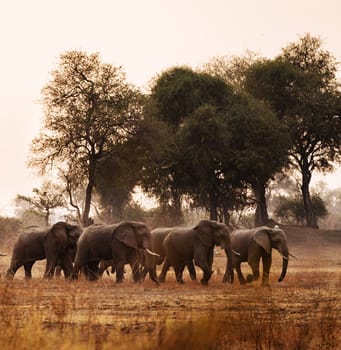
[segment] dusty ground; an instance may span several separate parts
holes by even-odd
[[[138,285],[131,282],[127,270],[127,279],[121,284],[115,284],[113,276],[105,276],[101,281],[89,282],[84,280],[69,282],[62,280],[45,281],[41,279],[44,263],[38,263],[33,269],[33,280],[28,282],[23,280],[23,271],[19,271],[13,281],[0,280],[0,328],[9,324],[16,327],[25,326],[27,320],[38,319],[40,327],[49,330],[62,330],[68,327],[80,329],[90,325],[93,330],[97,327],[102,333],[115,332],[123,337],[127,334],[140,335],[154,335],[161,331],[167,322],[191,321],[203,318],[239,320],[241,327],[247,327],[251,320],[253,329],[258,324],[282,323],[302,327],[312,322],[321,323],[327,316],[327,329],[341,330],[341,232],[310,230],[304,230],[298,227],[286,228],[290,250],[298,258],[290,260],[286,279],[281,283],[277,282],[281,267],[281,258],[277,252],[273,252],[273,264],[270,275],[271,287],[262,287],[257,283],[240,286],[237,279],[233,285],[225,284],[221,282],[225,267],[225,260],[222,253],[215,256],[214,268],[215,272],[208,286],[202,287],[198,281],[192,282],[185,274],[186,285],[179,285],[175,283],[173,271],[167,275],[167,282],[157,287],[150,279]],[[0,270],[1,275],[6,271],[10,256],[1,259]],[[246,264],[243,269],[247,274],[248,268]]]

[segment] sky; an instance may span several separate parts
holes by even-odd
[[[10,215],[16,194],[32,194],[32,188],[40,184],[40,180],[34,170],[27,168],[30,145],[34,137],[38,136],[44,116],[41,101],[41,89],[49,82],[51,70],[57,69],[60,55],[68,50],[81,50],[90,53],[98,52],[104,62],[123,67],[128,81],[147,91],[150,80],[164,70],[176,65],[186,65],[196,68],[215,56],[243,54],[247,50],[252,50],[265,57],[274,58],[288,43],[297,41],[300,36],[309,33],[322,39],[325,47],[341,62],[340,22],[341,0],[137,0],[11,0],[0,3],[0,162],[0,215]],[[323,178],[314,176],[313,180],[322,179],[332,188],[339,187],[338,179],[341,175],[340,170],[332,175]]]

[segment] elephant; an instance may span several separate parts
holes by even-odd
[[[177,227],[164,227],[162,228],[157,228],[151,231],[152,245],[152,251],[160,256],[151,256],[149,257],[145,256],[145,259],[151,259],[152,261],[151,265],[152,265],[153,272],[156,276],[156,265],[160,265],[164,262],[165,256],[165,249],[163,245],[164,240],[168,234]],[[192,260],[185,263],[189,271],[191,279],[194,280],[196,279],[196,273],[194,265]],[[142,271],[142,277],[144,278],[148,270],[144,267]],[[158,282],[165,282],[165,274],[160,277]]]
[[[57,265],[61,266],[64,272],[66,278],[70,276],[73,270],[72,261],[72,253],[81,234],[82,230],[78,225],[72,225],[68,223],[60,221],[50,227],[44,227],[32,226],[25,229],[15,241],[12,253],[10,265],[6,274],[6,278],[12,279],[18,269],[23,265],[25,270],[25,278],[28,279],[32,278],[31,270],[35,261],[46,259],[46,267],[44,277],[49,278],[53,277]]]
[[[86,228],[80,238],[77,244],[77,250],[72,277],[77,280],[79,272],[82,267],[87,267],[89,273],[88,278],[92,280],[98,278],[99,274],[99,262],[102,260],[108,260],[113,259],[113,265],[116,271],[116,282],[122,282],[124,274],[124,265],[129,263],[133,271],[134,281],[138,281],[139,277],[140,249],[153,255],[151,251],[151,233],[146,224],[139,222],[125,221],[117,224],[92,225]],[[156,276],[152,273],[151,266],[147,266],[150,278],[156,283],[158,283]]]
[[[229,282],[233,284],[232,252],[228,227],[224,224],[209,220],[201,220],[198,224],[193,227],[176,227],[170,231],[164,240],[163,244],[166,256],[159,279],[163,281],[170,266],[173,266],[176,276],[177,283],[183,283],[182,274],[186,263],[194,260],[195,265],[199,267],[203,272],[203,276],[200,281],[202,285],[207,285],[212,275],[212,270],[214,247],[219,245],[224,249],[227,256],[227,267],[231,273]]]
[[[113,258],[108,260],[100,260],[98,267],[98,276],[102,276],[105,271],[107,275],[114,274],[116,271],[116,266]],[[143,251],[141,252],[139,251],[137,259],[138,259],[136,265],[139,269],[137,270],[135,276],[133,273],[133,278],[135,282],[137,282],[141,279],[140,268],[141,267],[142,269],[142,266],[144,260],[143,256],[144,252]],[[129,261],[126,261],[125,264],[129,264]],[[126,272],[124,269],[123,273],[125,274]],[[148,254],[150,253],[146,253],[144,254]],[[148,272],[147,270],[146,275]],[[145,276],[144,274],[143,279]],[[108,269],[111,268],[110,270]]]
[[[265,226],[262,226],[251,229],[239,229],[232,231],[230,235],[233,252],[233,266],[237,272],[240,284],[245,284],[246,281],[241,271],[241,263],[247,261],[251,268],[253,274],[247,276],[247,281],[250,282],[260,279],[259,267],[260,259],[262,258],[263,269],[262,282],[263,285],[268,285],[269,281],[269,274],[272,261],[272,248],[277,249],[282,257],[282,270],[278,282],[281,282],[285,277],[289,259],[289,251],[286,236],[284,231],[275,226],[275,228],[270,228]],[[228,268],[223,276],[226,281],[230,277]]]

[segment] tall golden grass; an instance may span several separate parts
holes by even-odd
[[[256,284],[244,286],[222,284],[219,277],[214,278],[208,287],[203,287],[197,282],[189,282],[183,286],[177,285],[171,275],[166,284],[158,288],[149,280],[137,286],[128,280],[118,286],[109,278],[93,283],[85,281],[69,282],[62,280],[47,281],[36,279],[26,282],[21,279],[9,281],[0,280],[0,348],[4,350],[11,349],[138,349],[295,349],[341,349],[341,343],[341,280],[339,271],[328,273],[316,271],[292,274],[280,285],[273,278],[270,289]]]

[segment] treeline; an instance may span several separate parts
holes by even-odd
[[[123,218],[131,200],[133,189],[138,185],[147,193],[156,197],[159,203],[159,214],[174,225],[183,221],[183,207],[202,208],[210,212],[210,219],[228,222],[235,211],[249,207],[255,209],[254,226],[269,223],[266,193],[269,184],[278,173],[300,173],[300,190],[306,225],[313,227],[318,226],[310,192],[310,183],[313,171],[330,171],[333,163],[340,160],[341,130],[341,96],[336,77],[337,62],[331,53],[323,49],[320,39],[307,34],[297,41],[289,44],[273,59],[267,59],[248,52],[241,57],[219,57],[212,59],[198,70],[187,67],[172,67],[154,77],[147,93],[128,83],[122,68],[102,62],[98,54],[75,51],[66,52],[61,55],[58,68],[52,72],[50,81],[42,90],[45,111],[44,122],[39,136],[33,140],[30,157],[30,166],[38,168],[44,174],[52,174],[59,187],[57,193],[64,193],[63,205],[73,209],[77,220],[84,226],[91,224],[90,211],[92,203],[103,221],[112,222]],[[57,191],[47,189],[40,192],[41,198]],[[48,214],[49,207],[44,200],[42,210]]]

